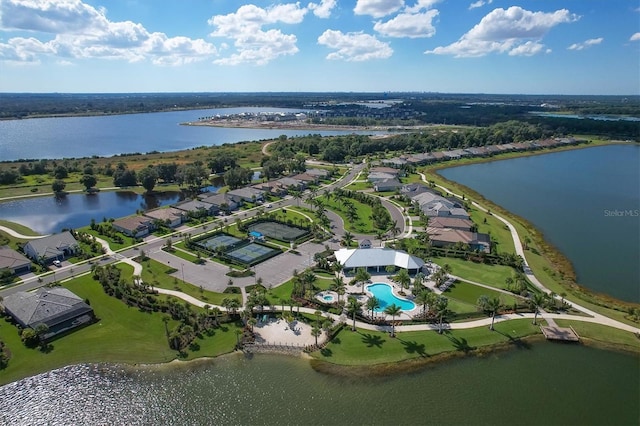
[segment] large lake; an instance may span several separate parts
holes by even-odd
[[[178,123],[195,121],[204,116],[266,111],[277,112],[290,112],[299,110],[276,108],[251,108],[247,107],[136,114],[90,117],[43,118],[35,119],[0,121],[0,160],[71,158],[98,156],[110,156],[123,153],[128,153],[158,151],[163,152],[246,141],[274,139],[281,135],[290,137],[307,135],[312,133],[328,136],[356,133],[361,134],[380,134],[386,132],[372,131],[331,131],[227,128],[200,126],[183,126]]]
[[[580,284],[590,289],[632,302],[640,302],[640,146],[628,144],[597,147],[546,154],[445,169],[439,172],[444,177],[469,187],[508,210],[530,221],[543,232],[545,239],[557,247],[573,264]]]
[[[0,424],[95,425],[102,424],[133,425],[247,425],[379,424],[392,425],[463,424],[625,425],[638,424],[640,399],[640,364],[637,356],[603,351],[575,345],[539,343],[528,349],[520,349],[478,358],[461,359],[434,366],[409,374],[378,378],[346,378],[317,373],[305,359],[260,354],[249,360],[237,354],[203,363],[177,367],[144,368],[84,365],[67,367],[0,387]]]

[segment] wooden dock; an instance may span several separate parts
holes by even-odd
[[[565,327],[559,327],[556,325],[550,326],[540,326],[541,330],[543,334],[547,340],[553,340],[571,342],[577,342],[580,340],[579,336],[572,327],[567,328]]]

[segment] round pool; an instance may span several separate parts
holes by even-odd
[[[334,300],[334,296],[330,295],[326,295],[322,296],[322,299],[327,302],[333,302]]]
[[[415,309],[416,307],[415,303],[406,299],[400,298],[393,294],[392,288],[389,284],[381,283],[376,283],[366,286],[366,290],[378,299],[380,303],[380,307],[373,312],[383,312],[387,306],[394,304],[400,307],[404,311],[409,311]]]

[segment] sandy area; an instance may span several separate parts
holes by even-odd
[[[256,336],[256,343],[262,343],[280,345],[303,346],[311,345],[315,344],[315,338],[311,334],[312,326],[296,321],[292,324],[294,329],[290,328],[288,323],[281,319],[275,319],[271,318],[268,323],[260,323],[254,326],[254,333]],[[324,341],[325,333],[318,337],[318,343]]]

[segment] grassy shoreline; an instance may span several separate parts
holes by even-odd
[[[605,314],[632,325],[638,324],[623,318],[627,308],[640,306],[636,303],[620,300],[605,294],[595,292],[580,285],[577,281],[573,266],[568,258],[556,247],[545,240],[543,233],[527,220],[507,210],[501,206],[486,198],[481,194],[461,184],[447,179],[438,173],[441,170],[453,167],[490,162],[522,157],[579,149],[584,149],[601,146],[623,144],[630,142],[598,140],[584,145],[579,145],[529,152],[510,153],[488,158],[476,158],[459,160],[428,166],[423,170],[427,179],[445,187],[474,201],[509,220],[516,228],[521,239],[528,235],[533,242],[529,245],[538,251],[541,255],[537,255],[531,250],[525,250],[525,256],[536,276],[551,290],[559,294],[564,291],[580,300],[587,303],[587,307],[592,308],[596,311],[606,309]]]

